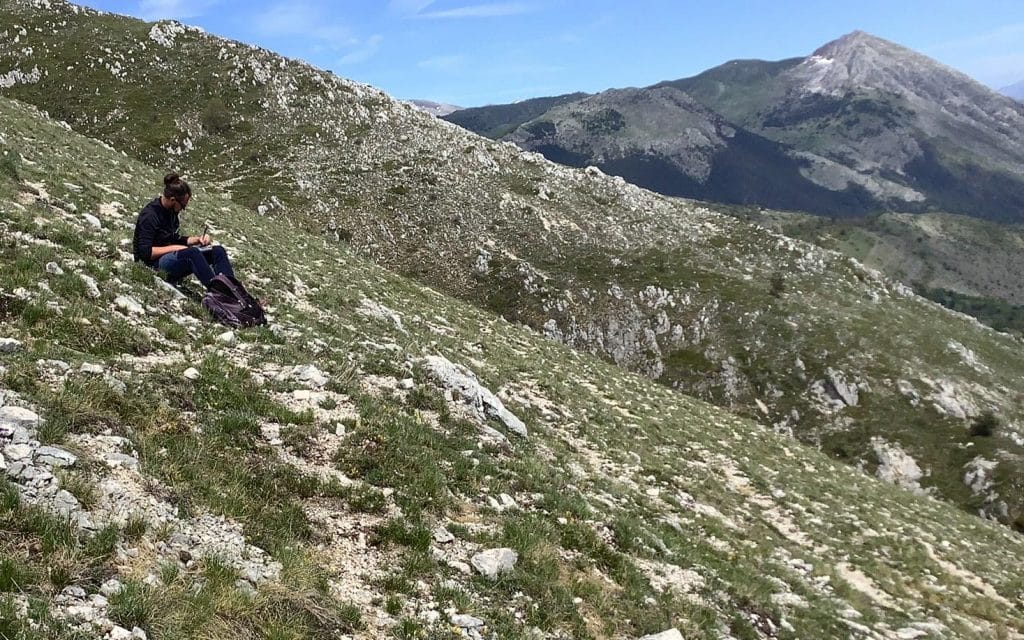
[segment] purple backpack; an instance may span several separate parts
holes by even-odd
[[[259,302],[248,293],[244,287],[236,278],[223,274],[218,274],[212,280],[207,293],[202,300],[202,304],[219,322],[228,326],[238,328],[265,325],[267,321],[262,307]]]

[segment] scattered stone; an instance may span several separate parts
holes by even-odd
[[[59,490],[53,499],[52,506],[55,511],[63,515],[70,516],[81,509],[81,505],[77,499],[66,490]]]
[[[158,276],[154,276],[154,281],[158,286],[168,292],[177,300],[186,300],[187,298],[183,292],[163,279]]]
[[[856,385],[848,383],[843,372],[828,367],[826,374],[828,381],[840,399],[848,406],[857,406],[859,402],[859,398],[858,389]]]
[[[94,299],[101,297],[101,293],[98,287],[96,280],[89,275],[80,273],[79,277],[83,282],[85,284],[87,296]]]
[[[110,375],[104,375],[104,381],[113,391],[119,395],[124,395],[127,391],[127,385],[122,381]]]
[[[406,390],[410,390],[414,388],[415,384],[413,378],[406,378],[399,381],[398,386],[401,389]]]
[[[104,462],[111,467],[115,468],[120,467],[136,470],[138,469],[139,463],[137,458],[126,454],[118,453],[106,453],[103,457]]]
[[[450,623],[455,626],[465,629],[476,629],[484,626],[485,622],[481,619],[467,614],[452,614],[449,618]]]
[[[2,338],[0,341],[0,353],[13,353],[19,351],[22,347],[22,342],[18,340],[10,338]]]
[[[11,444],[4,448],[3,453],[7,460],[11,462],[17,462],[30,459],[33,451],[32,447],[27,444]]]
[[[433,532],[433,539],[440,544],[448,544],[454,542],[455,536],[442,526],[438,526]]]
[[[77,461],[77,456],[65,450],[51,446],[41,446],[35,453],[34,461],[38,464],[48,465],[52,467],[70,467],[75,465]]]
[[[21,407],[13,406],[0,407],[0,427],[20,427],[26,429],[33,429],[37,427],[41,421],[39,417],[35,412]]]
[[[683,635],[676,629],[674,628],[657,634],[647,635],[639,639],[641,640],[683,640]]]
[[[63,269],[55,262],[48,262],[45,266],[46,273],[53,275],[59,276],[64,274]]]
[[[57,375],[62,375],[70,371],[71,365],[63,361],[50,359],[51,360],[39,359],[36,363],[40,368],[55,369],[60,373]]]
[[[116,307],[127,313],[137,315],[145,315],[145,310],[141,304],[133,298],[126,296],[118,296],[114,301]]]
[[[95,229],[99,230],[103,229],[101,221],[97,217],[93,215],[88,213],[83,213],[82,217],[89,225]]]
[[[107,637],[110,640],[133,640],[133,636],[132,632],[120,626],[115,625],[108,634]]]
[[[441,356],[429,356],[421,360],[430,374],[443,386],[459,396],[483,418],[494,417],[501,421],[511,432],[522,437],[528,437],[526,425],[505,407],[501,400],[488,389],[480,384],[473,372],[464,367],[453,363]]]
[[[201,374],[195,367],[190,367],[184,371],[183,375],[186,379],[194,381],[199,379]]]
[[[100,375],[104,373],[104,369],[102,365],[90,363],[83,363],[78,370],[82,373]]]
[[[479,573],[492,580],[496,579],[501,574],[512,570],[518,560],[518,555],[514,550],[507,548],[497,548],[484,551],[475,555],[471,559],[471,564]]]
[[[466,575],[472,575],[472,568],[466,563],[461,561],[455,560],[447,560],[446,563],[449,566]]]
[[[402,333],[406,333],[402,321],[400,314],[385,306],[373,300],[366,298],[362,298],[360,305],[356,310],[358,314],[375,319],[390,322]]]
[[[303,365],[295,368],[292,373],[292,377],[298,381],[309,385],[316,388],[323,388],[329,381],[329,377],[323,371],[312,365]]]
[[[903,487],[920,494],[926,493],[919,483],[924,474],[917,461],[908,454],[897,444],[886,442],[883,438],[876,436],[871,439],[871,445],[878,460],[877,477],[883,481]]]
[[[236,340],[236,336],[234,331],[227,331],[217,336],[216,339],[220,343],[229,345],[234,344]]]
[[[107,597],[111,597],[120,593],[124,586],[117,578],[111,578],[102,584],[100,588],[100,593]]]

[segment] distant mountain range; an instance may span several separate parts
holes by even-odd
[[[1024,101],[1024,80],[1000,89],[1000,92],[1019,101]]]
[[[425,100],[414,99],[408,101],[421,110],[436,116],[443,116],[461,110],[462,107],[454,105]]]
[[[595,95],[576,94],[454,112],[445,118],[481,134],[513,142],[573,167],[590,165],[665,194],[739,204],[751,204],[837,216],[861,215],[881,211],[948,211],[1001,221],[1024,221],[1024,106],[939,63],[906,48],[859,31],[824,45],[810,56],[779,61],[736,60],[695,76],[639,89],[615,89]]]

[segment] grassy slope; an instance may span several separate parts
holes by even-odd
[[[877,436],[903,445],[929,472],[923,484],[966,508],[997,515],[1005,499],[1009,522],[1024,510],[1024,500],[1013,483],[1020,470],[1022,408],[1017,393],[1024,375],[1019,343],[928,305],[846,259],[732,219],[696,204],[658,197],[602,175],[558,167],[441,122],[370,89],[271,54],[190,31],[177,33],[169,49],[149,38],[151,25],[118,17],[75,12],[58,2],[46,13],[17,2],[4,6],[8,34],[25,27],[25,37],[0,43],[3,58],[30,72],[35,64],[47,72],[38,83],[16,85],[8,92],[45,106],[83,130],[141,158],[185,166],[207,193],[223,186],[237,203],[250,207],[284,202],[289,229],[345,239],[363,256],[588,351],[759,420],[871,470],[877,462],[871,440]],[[968,420],[941,415],[927,399],[918,406],[897,391],[901,379],[926,398],[948,388],[974,414],[993,409],[1004,423],[995,438],[967,442]],[[831,368],[863,386],[861,404],[835,413],[824,411],[810,390]],[[973,496],[962,483],[964,463],[977,455],[1000,463],[996,498]],[[193,89],[176,102],[164,101],[155,87],[182,75],[193,79]],[[966,363],[961,346],[980,360],[978,367]],[[219,105],[228,111],[228,126],[215,117]]]
[[[966,217],[944,214],[886,214],[862,220],[833,221],[792,214],[764,214],[754,218],[791,236],[803,238],[842,252],[905,283],[956,291],[962,294],[1004,301],[1013,304],[1024,304],[1024,266],[1020,262],[1024,236],[1020,227],[994,224]]]
[[[528,629],[574,637],[624,638],[676,626],[689,638],[889,637],[915,629],[962,638],[1021,637],[1023,585],[1012,561],[1024,553],[1021,537],[941,504],[879,483],[744,420],[588,357],[390,273],[272,217],[258,217],[212,194],[199,192],[192,215],[213,218],[255,292],[268,301],[279,329],[242,332],[233,346],[222,343],[194,303],[175,302],[142,271],[111,250],[129,238],[133,207],[147,198],[159,174],[46,121],[31,109],[2,99],[4,158],[13,158],[0,178],[4,226],[0,259],[5,306],[0,334],[24,340],[24,351],[3,357],[3,385],[47,418],[46,439],[73,447],[101,432],[127,437],[143,468],[183,508],[182,519],[210,511],[241,523],[247,538],[284,564],[281,580],[265,582],[254,599],[236,592],[231,571],[211,558],[185,568],[171,562],[147,567],[147,551],[169,531],[141,526],[113,528],[89,538],[34,512],[4,488],[2,554],[5,611],[27,596],[33,618],[51,626],[35,629],[7,615],[1,624],[8,637],[45,638],[71,634],[59,622],[45,623],[59,588],[74,583],[93,593],[104,579],[117,574],[131,588],[111,601],[111,618],[146,628],[152,638],[227,637],[313,638],[340,631],[362,637],[449,637],[445,621],[424,630],[428,603],[478,615],[502,638],[534,637]],[[476,443],[475,426],[458,418],[408,358],[436,352],[472,367],[489,388],[502,391],[531,428],[530,439],[501,449]],[[358,415],[332,461],[318,457],[318,438],[335,427],[284,407],[288,384],[251,377],[269,366],[308,363],[331,373],[329,388]],[[463,576],[430,554],[429,527],[445,522],[465,545],[508,545],[521,553],[517,569],[497,582]],[[39,374],[39,360],[100,363],[130,387],[124,396],[82,373],[55,385]],[[346,487],[313,478],[275,456],[282,451],[348,472],[355,484]],[[373,547],[355,550],[313,514],[324,511],[360,522]],[[86,454],[77,472],[79,492],[112,472]],[[366,297],[397,311],[403,325],[358,313]],[[112,301],[118,295],[133,295],[150,309],[142,318],[125,316]],[[501,513],[488,506],[487,495],[511,494],[522,507]],[[260,436],[259,424],[278,423],[286,445],[272,445]],[[414,378],[414,390],[405,394],[380,385],[390,376]],[[102,291],[98,300],[88,297],[75,273],[92,274]],[[104,232],[93,231],[69,204],[103,218]],[[379,558],[374,579],[352,574],[369,557]],[[203,374],[194,384],[177,377],[189,362]],[[374,595],[357,606],[346,599],[357,586]],[[171,363],[148,370],[139,358],[172,357]],[[273,256],[259,249],[271,238],[288,251]],[[148,588],[140,579],[152,571],[163,586]],[[64,266],[63,276],[43,272],[50,260]],[[126,562],[124,549],[140,549],[140,560]],[[10,295],[19,286],[30,291],[26,301]]]

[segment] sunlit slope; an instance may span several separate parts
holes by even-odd
[[[211,195],[224,189],[237,204],[290,230],[322,237],[416,280],[665,384],[730,409],[866,469],[1007,523],[1015,522],[1024,507],[1017,485],[1020,468],[1024,366],[1020,343],[925,302],[880,275],[842,256],[723,215],[709,206],[656,196],[592,169],[574,171],[465,132],[372,89],[275,55],[169,23],[151,24],[74,8],[63,3],[4,3],[1,24],[12,37],[0,43],[8,94],[31,101],[127,154],[184,170]],[[163,99],[162,86],[186,77],[191,90],[177,102]],[[972,425],[990,411],[998,422],[991,437],[970,437]]]
[[[273,317],[270,328],[226,334],[190,299],[179,299],[124,254],[136,205],[150,197],[161,174],[49,121],[30,108],[2,99],[0,337],[12,339],[1,355],[4,443],[24,432],[27,442],[4,444],[6,480],[0,505],[4,634],[28,638],[101,637],[114,624],[159,638],[264,636],[457,637],[460,628],[475,628],[505,638],[631,638],[676,627],[686,638],[1020,637],[1022,585],[1015,561],[1024,551],[1020,536],[947,505],[878,482],[748,421],[560,345],[407,279],[398,277],[278,218],[257,216],[197,186],[188,226],[207,219]],[[440,357],[466,368],[527,425],[527,437],[515,436],[501,420],[484,420],[430,372]],[[496,547],[516,552],[515,566],[493,582],[469,567],[477,553]]]

